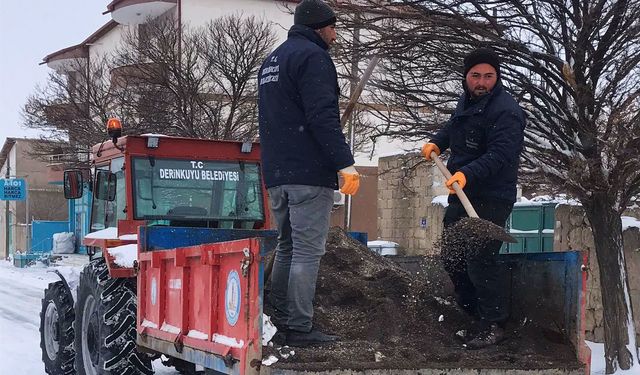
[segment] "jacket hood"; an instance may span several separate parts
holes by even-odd
[[[329,50],[329,46],[325,43],[317,32],[311,28],[307,26],[301,25],[293,25],[290,29],[288,33],[288,37],[290,38],[294,37],[307,39],[320,47],[325,50]]]

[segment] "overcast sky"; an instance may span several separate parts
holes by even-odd
[[[109,20],[110,15],[101,15],[110,1],[106,0],[0,0],[0,138],[1,146],[7,137],[34,137],[38,134],[22,127],[21,109],[27,98],[38,84],[44,85],[50,69],[45,65],[38,65],[44,56],[64,48],[80,43]]]

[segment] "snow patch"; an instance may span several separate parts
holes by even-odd
[[[280,358],[287,359],[295,355],[295,351],[290,349],[290,347],[289,346],[285,346],[278,349],[278,354],[282,357]]]
[[[207,340],[209,339],[209,335],[205,333],[195,330],[190,330],[187,335],[189,337],[202,340]]]
[[[604,343],[596,343],[589,341],[585,341],[591,351],[591,375],[605,375],[606,366],[604,350]],[[624,370],[618,369],[613,375],[634,375],[640,373],[640,364],[635,364],[632,368],[628,370]]]
[[[158,325],[155,323],[146,319],[145,318],[141,324],[142,327],[146,327],[156,329],[158,328]]]
[[[431,202],[433,206],[434,205],[440,205],[444,207],[448,207],[448,201],[449,195],[441,195],[434,197]]]
[[[126,244],[128,245],[117,246],[119,247],[108,248],[107,251],[115,258],[115,262],[119,267],[133,268],[134,264],[134,261],[137,261],[138,252],[137,251],[137,244]]]
[[[275,326],[271,321],[269,316],[265,314],[263,314],[263,324],[262,345],[266,347],[276,333],[277,332],[277,328]]]
[[[125,235],[119,236],[119,239],[122,240],[133,240],[137,241],[138,236],[136,235],[138,234],[127,234]]]
[[[633,217],[625,216],[621,216],[622,222],[622,230],[623,232],[631,228],[640,228],[640,220]]]
[[[244,346],[244,342],[243,340],[239,340],[239,341],[235,338],[229,337],[222,335],[218,334],[214,334],[212,340],[214,342],[235,348],[243,348]]]
[[[559,194],[555,196],[547,195],[538,196],[528,199],[525,197],[521,197],[519,201],[514,204],[514,206],[540,206],[546,204],[550,204],[554,203],[557,205],[561,204],[575,206],[579,206],[582,204],[577,200],[572,198],[568,198],[566,194]]]
[[[269,366],[270,366],[277,362],[278,360],[277,356],[271,355],[266,359],[263,359],[262,361],[262,365]]]
[[[161,329],[163,331],[174,334],[180,334],[181,330],[181,328],[173,326],[164,322],[163,323]]]
[[[108,228],[87,234],[84,238],[93,239],[118,239],[118,231],[116,227],[108,227]]]

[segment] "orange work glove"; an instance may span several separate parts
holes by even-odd
[[[354,166],[349,166],[339,171],[344,181],[344,182],[340,190],[343,194],[350,195],[355,195],[359,188],[360,183],[359,178],[359,174]]]
[[[455,190],[453,188],[453,183],[456,181],[462,190],[466,184],[466,178],[463,172],[458,171],[448,180],[447,180],[445,184],[447,188],[449,188],[450,195],[451,194],[455,194]]]
[[[441,152],[439,148],[436,144],[432,143],[426,143],[422,148],[421,152],[427,161],[431,161],[431,153],[434,152],[439,156]]]

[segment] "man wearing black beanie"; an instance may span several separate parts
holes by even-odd
[[[516,188],[519,159],[524,140],[525,114],[511,95],[506,92],[501,83],[501,70],[499,57],[492,49],[480,48],[470,52],[464,59],[463,80],[464,92],[458,102],[455,112],[445,125],[421,150],[425,158],[430,161],[433,151],[437,155],[449,148],[451,153],[446,167],[454,175],[445,184],[450,190],[449,203],[443,221],[446,229],[467,215],[452,187],[455,182],[463,189],[480,217],[503,227],[516,201]],[[467,342],[467,348],[476,349],[496,344],[504,338],[504,326],[509,314],[509,296],[504,271],[497,261],[502,242],[492,240],[487,246],[472,249],[442,248],[442,258],[446,269],[454,285],[458,304],[471,315],[480,319],[479,332]]]
[[[294,23],[289,32],[288,39],[267,57],[258,74],[259,124],[263,178],[268,189],[271,208],[278,230],[278,243],[271,275],[271,289],[269,298],[274,308],[273,319],[280,333],[275,339],[278,343],[293,346],[304,346],[335,341],[336,337],[321,332],[312,325],[313,303],[320,260],[325,251],[334,191],[338,186],[337,173],[345,180],[340,190],[346,194],[355,195],[359,186],[359,176],[354,166],[354,160],[341,129],[338,104],[339,92],[336,69],[327,50],[336,41],[335,15],[332,9],[321,0],[304,0],[295,8]]]

